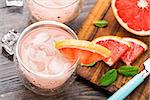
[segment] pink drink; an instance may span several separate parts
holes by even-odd
[[[60,53],[54,46],[55,41],[73,38],[68,32],[62,29],[57,27],[43,26],[34,29],[30,31],[22,38],[20,42],[20,46],[19,53],[21,58],[23,62],[32,73],[29,72],[24,69],[23,66],[20,66],[20,68],[23,72],[28,81],[29,81],[34,85],[40,88],[45,89],[54,89],[64,84],[69,77],[71,76],[72,72],[73,71],[69,72],[72,68],[72,67],[75,62],[76,61],[71,61],[60,54]]]
[[[33,17],[37,20],[52,20],[64,23],[64,22],[68,22],[72,20],[78,16],[82,7],[82,0],[27,0],[27,3],[30,11]]]

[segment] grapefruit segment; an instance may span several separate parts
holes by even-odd
[[[147,50],[147,48],[148,48],[146,44],[139,40],[132,38],[123,38],[123,40],[130,42],[131,47],[130,47],[126,53],[122,55],[121,60],[125,63],[127,64],[125,65],[131,65],[143,52]]]
[[[101,60],[105,58],[110,56],[111,52],[111,51],[104,47],[88,41],[82,40],[69,39],[67,40],[59,41],[55,43],[55,46],[63,55],[69,59],[75,60],[79,58],[80,56],[80,63],[83,64],[90,64]]]
[[[134,34],[142,36],[149,35],[150,35],[150,0],[112,0],[112,8],[115,16],[118,21],[125,29]]]
[[[114,63],[116,63],[119,59],[127,50],[130,46],[129,43],[123,40],[122,39],[122,38],[115,36],[104,36],[97,38],[94,40],[92,42],[103,46],[109,49],[112,53],[108,58],[103,59],[104,62],[110,66],[114,65]]]

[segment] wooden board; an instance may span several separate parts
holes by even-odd
[[[78,33],[78,37],[81,39],[86,40],[92,40],[97,37],[109,35],[114,35],[123,37],[126,36],[135,38],[141,40],[147,44],[149,47],[150,43],[150,36],[141,37],[139,36],[134,35],[128,32],[123,28],[119,25],[113,14],[111,6],[111,0],[97,0],[97,2],[96,4],[91,11],[88,16],[83,23]],[[110,69],[110,67],[105,64],[103,61],[99,62],[93,67],[80,67],[77,69],[77,73],[82,77],[97,85],[98,85],[98,81],[101,76],[107,71]],[[141,98],[143,98],[140,100],[147,100],[149,99],[150,89],[149,85],[150,83],[148,80],[150,78],[147,78],[143,84],[135,90],[132,94],[134,94],[134,97],[131,98],[134,100]],[[113,93],[120,88],[132,78],[128,77],[124,77],[121,75],[119,75],[116,81],[111,86],[103,88],[112,93]],[[150,58],[150,48],[148,48],[147,52],[144,53],[132,64],[140,67],[140,71],[144,69],[143,63],[149,56]],[[104,19],[108,21],[109,22],[108,27],[104,28],[96,28],[93,24],[94,21],[100,19]],[[124,65],[124,63],[120,61],[119,61],[112,67],[111,68],[117,68],[122,65]],[[132,96],[128,97],[129,98]]]

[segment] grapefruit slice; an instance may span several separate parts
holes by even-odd
[[[125,29],[134,34],[142,36],[149,35],[150,35],[150,0],[112,0],[112,8],[115,16],[118,21]]]
[[[93,43],[92,42],[81,40],[69,39],[67,40],[59,41],[55,43],[55,47],[66,57],[69,59],[74,60],[79,58],[80,56],[80,63],[83,64],[90,64],[101,60],[109,56],[110,56],[111,52],[111,51],[104,47]]]
[[[97,38],[94,40],[92,42],[103,46],[107,48],[112,51],[112,54],[107,58],[103,59],[104,62],[110,66],[113,66],[115,62],[116,63],[119,59],[127,50],[130,46],[128,42],[124,41],[122,38],[115,36],[103,36],[98,38]]]
[[[125,63],[127,64],[125,65],[131,65],[143,52],[147,50],[147,48],[148,48],[146,44],[139,40],[132,38],[123,38],[123,40],[130,42],[131,47],[129,48],[127,52],[123,55],[122,54],[121,60]]]

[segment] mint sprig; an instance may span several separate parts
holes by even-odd
[[[138,75],[138,72],[139,68],[135,66],[121,66],[118,70],[119,74],[121,74],[125,76],[131,76],[132,77],[136,75],[137,73]]]
[[[98,20],[94,22],[94,25],[97,27],[102,28],[107,26],[108,25],[108,21],[104,20]]]
[[[102,86],[108,86],[112,84],[117,78],[117,70],[115,69],[111,69],[113,70],[110,70],[104,74],[100,80],[99,81],[99,85]]]
[[[135,66],[121,66],[120,68],[116,70],[117,69],[115,69],[110,70],[107,72],[100,78],[99,83],[100,86],[108,86],[112,84],[117,78],[117,72],[122,75],[126,76],[127,77],[132,77],[136,75],[137,73],[138,75],[139,68]]]

